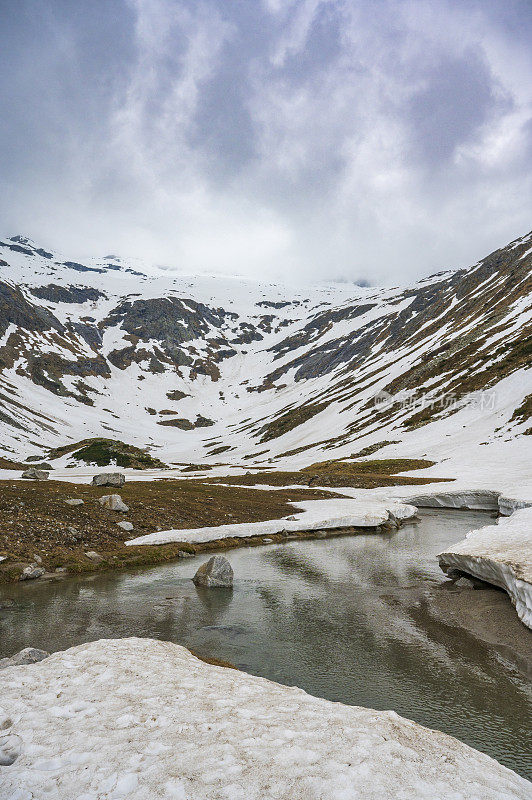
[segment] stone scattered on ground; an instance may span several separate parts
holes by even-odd
[[[22,472],[21,476],[23,479],[36,480],[38,481],[43,480],[47,480],[49,475],[47,471],[35,468],[32,467]]]
[[[96,563],[99,563],[103,561],[103,557],[98,553],[95,551],[90,550],[92,551],[87,551],[85,554],[90,560]]]
[[[35,663],[41,661],[49,656],[49,652],[40,649],[27,647],[10,657],[0,659],[0,669],[4,669],[8,667],[25,665]]]
[[[85,504],[83,503],[85,502],[81,499],[77,498],[70,498],[65,500],[65,503],[70,506],[77,506]]]
[[[196,554],[183,550],[179,550],[177,553],[177,557],[180,558],[194,558]]]
[[[42,564],[42,559],[40,555],[34,554],[33,557],[34,562],[40,565]]]
[[[117,523],[118,527],[119,527],[126,531],[130,531],[133,529],[133,525],[131,522],[127,521],[121,521]]]
[[[474,583],[468,578],[464,576],[460,576],[454,583],[454,587],[455,586],[459,588],[472,589],[474,588]]]
[[[15,606],[15,602],[11,599],[2,599],[4,600],[0,600],[0,610],[2,610],[7,608],[11,608]]]
[[[212,588],[229,588],[233,586],[233,570],[228,560],[224,556],[218,555],[214,555],[206,562],[200,566],[193,578],[194,585]]]
[[[106,508],[113,511],[120,512],[128,512],[129,508],[123,501],[120,495],[116,494],[112,494],[110,495],[106,495],[99,498],[99,503]]]
[[[125,475],[121,473],[101,473],[93,477],[92,484],[96,486],[107,486],[120,487],[124,485],[125,481]]]
[[[19,579],[21,581],[29,580],[33,580],[39,578],[45,574],[45,569],[37,564],[33,563],[25,567]]]

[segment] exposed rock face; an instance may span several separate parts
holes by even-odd
[[[19,579],[20,581],[33,580],[42,577],[45,573],[45,569],[37,564],[34,563],[25,567]]]
[[[179,418],[167,419],[157,422],[160,425],[179,428],[183,430],[191,430],[195,428],[207,427],[215,425],[214,421],[201,415],[198,415],[196,420],[193,422],[185,418]],[[164,410],[159,413],[162,414],[171,414],[175,412]]]
[[[48,479],[49,474],[47,471],[38,469],[33,467],[24,471],[21,476],[22,478],[32,480],[37,480],[39,481]]]
[[[129,511],[129,507],[124,503],[120,495],[116,494],[112,494],[110,495],[106,495],[99,498],[99,503],[106,508],[113,511],[120,512],[125,512]]]
[[[103,473],[94,476],[92,480],[92,484],[96,486],[104,486],[121,487],[125,482],[125,475],[121,473]]]
[[[71,286],[64,286],[53,284],[46,286],[36,287],[31,290],[32,295],[40,299],[44,299],[54,303],[70,303],[81,304],[87,301],[95,301],[102,297],[106,296],[96,289]]]
[[[41,661],[49,656],[50,653],[41,649],[27,647],[10,657],[0,659],[0,670],[8,667],[25,665],[35,663]]]
[[[228,560],[219,554],[212,557],[199,568],[193,578],[193,582],[198,586],[209,587],[229,588],[233,586],[233,570]]]

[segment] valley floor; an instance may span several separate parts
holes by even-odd
[[[419,468],[430,462],[394,459],[387,461],[351,465],[351,473],[319,469],[286,473],[258,473],[247,475],[207,475],[202,478],[178,478],[164,471],[129,471],[126,483],[119,489],[92,486],[89,481],[97,470],[52,472],[61,480],[30,481],[20,480],[20,473],[3,473],[17,475],[17,479],[0,480],[0,582],[18,580],[24,568],[37,560],[48,575],[83,572],[165,562],[189,553],[261,543],[265,537],[281,541],[283,528],[290,529],[290,535],[315,536],[321,532],[288,523],[264,533],[253,529],[254,523],[291,517],[298,512],[297,502],[344,497],[345,490],[336,487],[354,486],[367,489],[389,486],[418,487],[434,480],[422,477],[404,477],[393,474],[406,466]],[[167,543],[125,547],[128,540],[169,530],[175,534]],[[129,509],[125,515],[102,507],[98,498],[118,492]],[[199,540],[179,536],[179,530],[213,529],[212,542],[206,534]],[[222,542],[214,534],[216,526],[240,525],[240,532],[234,536],[225,535]],[[356,516],[350,523],[345,515],[338,525],[347,534],[356,526]],[[123,530],[117,523],[126,520],[132,524],[131,531]],[[68,505],[68,500],[83,500],[81,505]],[[250,524],[249,536],[241,529],[244,524]],[[334,507],[324,516],[335,517]],[[274,484],[254,487],[260,481]],[[88,558],[87,552],[96,553],[98,557]]]
[[[97,571],[169,561],[183,554],[219,548],[220,542],[197,544],[172,544],[148,547],[126,547],[125,542],[134,536],[159,530],[220,525],[230,522],[247,523],[282,518],[294,513],[294,506],[288,502],[332,497],[330,493],[307,488],[268,492],[231,486],[215,485],[189,480],[128,481],[120,490],[56,481],[5,481],[0,481],[0,576],[0,581],[18,581],[24,567],[37,559],[51,577],[57,568],[72,573]],[[101,507],[97,499],[117,491],[130,509],[126,515]],[[236,540],[235,545],[262,543],[262,537]],[[116,523],[126,519],[134,525],[132,532],[125,531]],[[71,506],[66,503],[67,499],[82,499],[83,505]],[[100,558],[95,560],[86,556],[86,552],[96,552]],[[222,547],[231,547],[232,541],[224,540]]]

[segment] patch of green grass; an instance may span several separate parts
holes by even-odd
[[[529,394],[518,408],[516,408],[509,422],[521,423],[529,420],[532,416],[532,394]],[[530,435],[532,429],[530,428],[523,432],[526,435]]]
[[[322,473],[322,472],[346,475],[375,474],[381,474],[390,475],[413,470],[429,468],[436,463],[425,459],[409,459],[393,458],[391,459],[377,459],[352,462],[341,460],[334,460],[315,463],[302,469],[303,472]]]
[[[310,403],[298,407],[282,414],[262,427],[258,434],[262,434],[260,442],[263,443],[279,437],[298,426],[306,422],[326,408],[326,404]]]
[[[130,445],[118,440],[94,437],[96,438],[86,439],[76,443],[51,450],[49,456],[54,459],[70,453],[75,460],[102,467],[114,464],[122,468],[145,469],[165,468],[166,466],[163,462],[149,454],[147,450]]]

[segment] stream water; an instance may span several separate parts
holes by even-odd
[[[0,658],[30,645],[54,651],[99,638],[134,636],[161,638],[186,645],[199,654],[227,660],[244,670],[289,685],[296,685],[319,697],[379,709],[392,709],[410,719],[451,734],[529,778],[532,772],[530,729],[531,693],[525,677],[475,636],[437,620],[423,600],[423,589],[443,582],[435,554],[460,538],[470,529],[486,525],[491,519],[481,512],[425,512],[420,522],[406,524],[395,534],[363,535],[230,550],[227,554],[235,573],[234,590],[199,590],[190,579],[205,556],[139,571],[102,574],[60,581],[12,585],[0,588],[0,598],[12,598],[17,605],[0,611]],[[397,601],[398,589],[412,590],[412,603]]]

